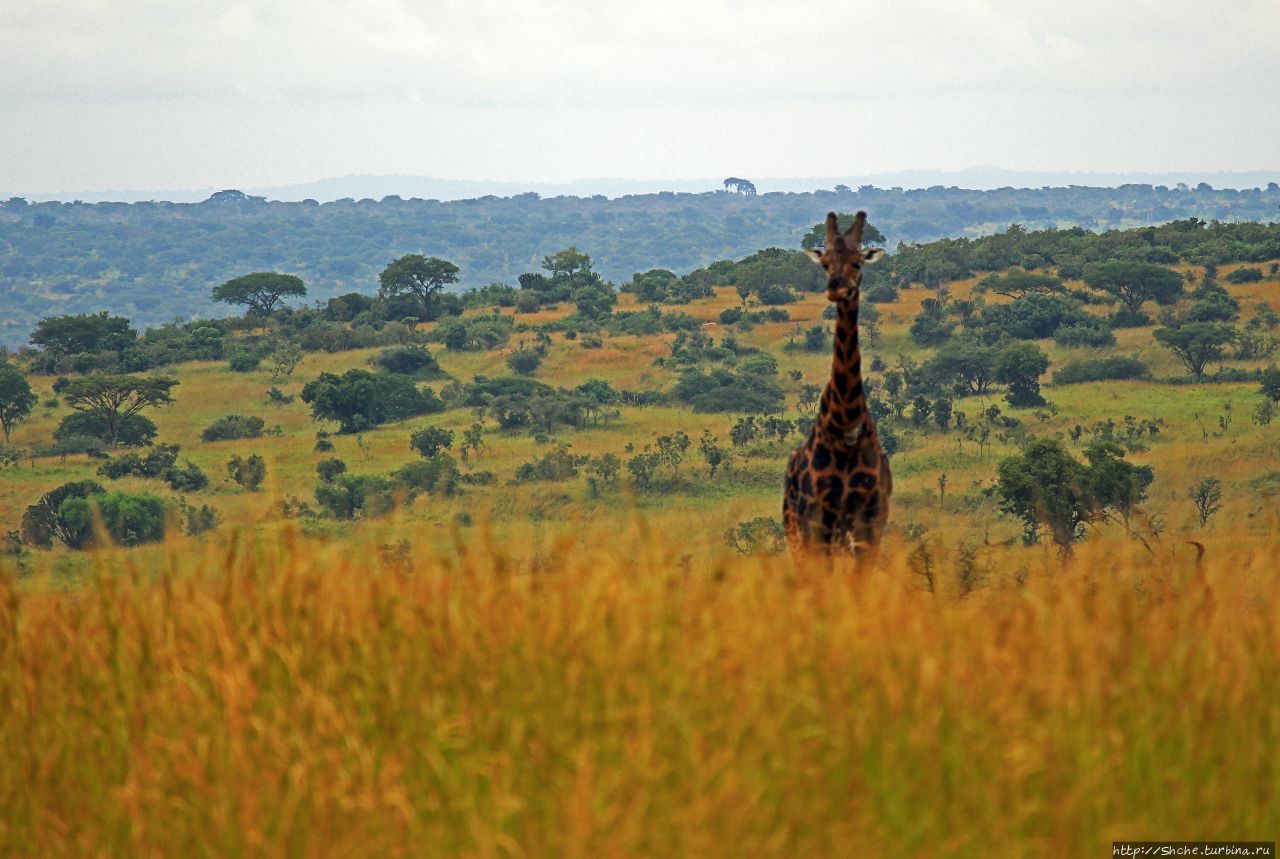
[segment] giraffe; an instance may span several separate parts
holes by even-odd
[[[793,452],[786,471],[783,510],[788,542],[794,554],[809,551],[852,551],[862,564],[871,565],[888,516],[892,482],[888,459],[880,443],[864,392],[858,332],[859,289],[862,275],[861,267],[883,256],[883,250],[861,248],[867,213],[859,211],[847,233],[840,233],[835,212],[827,214],[825,250],[808,252],[809,256],[824,267],[828,275],[827,298],[836,304],[837,314],[832,372],[821,398],[818,415],[806,442]]]

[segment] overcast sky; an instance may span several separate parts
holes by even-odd
[[[1277,169],[1280,3],[1275,0],[891,0],[868,2],[669,0],[243,0],[0,0],[0,190],[15,192],[133,188],[263,187],[338,175],[391,173],[469,179],[559,182],[593,177],[854,176],[893,170],[994,165],[1017,170],[1141,171]]]

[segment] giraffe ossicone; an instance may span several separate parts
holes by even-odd
[[[783,514],[789,545],[794,553],[850,551],[862,562],[872,562],[888,519],[892,480],[888,461],[868,408],[862,377],[862,359],[858,334],[858,305],[863,266],[877,260],[884,252],[878,248],[862,248],[867,213],[858,211],[848,232],[840,232],[836,213],[827,215],[825,247],[808,254],[828,272],[827,296],[837,307],[831,374],[821,397],[817,418],[806,442],[792,453],[785,476]]]

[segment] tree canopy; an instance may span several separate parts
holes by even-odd
[[[384,296],[392,297],[404,294],[410,294],[418,298],[428,318],[433,318],[437,297],[443,290],[445,285],[457,282],[459,267],[449,261],[435,257],[428,257],[418,254],[407,254],[389,263],[379,276],[380,290]]]
[[[1226,347],[1237,339],[1238,333],[1233,326],[1221,323],[1201,322],[1191,322],[1178,327],[1160,328],[1152,333],[1156,341],[1170,350],[1197,379],[1203,378],[1207,365],[1222,361]]]
[[[1085,283],[1092,289],[1109,294],[1120,300],[1131,315],[1140,315],[1142,305],[1149,300],[1161,305],[1168,305],[1176,302],[1183,293],[1184,281],[1178,273],[1161,265],[1132,260],[1111,260],[1093,265],[1086,270],[1084,277]]]
[[[343,433],[359,432],[389,422],[441,410],[444,406],[430,389],[420,390],[406,377],[354,369],[340,376],[324,372],[316,379],[306,384],[301,393],[302,400],[310,405],[314,419],[339,421]]]
[[[249,314],[267,315],[279,307],[286,297],[304,297],[307,293],[304,283],[298,276],[273,272],[256,272],[232,279],[214,288],[211,293],[212,299],[218,302],[245,305]]]
[[[173,402],[172,389],[179,384],[178,379],[167,377],[141,377],[122,375],[91,375],[69,380],[63,390],[64,399],[71,408],[90,416],[101,426],[103,437],[111,449],[117,446],[123,423],[144,409],[168,405]]]
[[[38,323],[30,339],[31,344],[41,348],[54,359],[84,353],[122,350],[134,343],[138,334],[132,327],[128,318],[110,315],[106,310],[98,313],[47,317]]]
[[[997,491],[1005,510],[1023,521],[1026,542],[1035,542],[1043,529],[1063,553],[1069,553],[1073,544],[1082,536],[1082,525],[1105,520],[1111,513],[1119,513],[1126,521],[1136,505],[1141,502],[1153,477],[1152,468],[1136,466],[1123,460],[1123,450],[1114,444],[1103,443],[1092,446],[1085,452],[1090,464],[1079,463],[1058,440],[1042,439],[1030,442],[1021,454],[1007,458],[999,464]]]

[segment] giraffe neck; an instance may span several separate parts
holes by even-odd
[[[862,365],[858,331],[858,298],[853,298],[837,302],[838,313],[837,317],[831,378],[822,395],[817,426],[820,431],[838,441],[854,438],[858,429],[864,424],[867,413],[867,404],[862,378]]]

